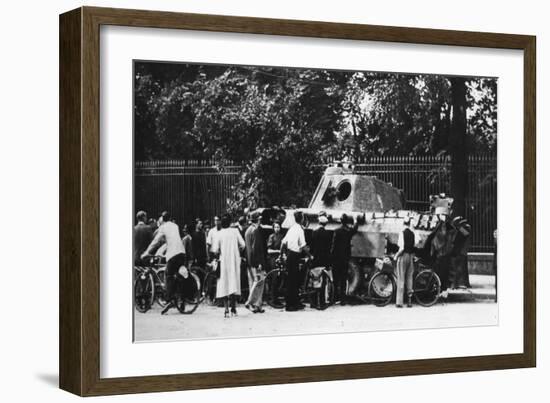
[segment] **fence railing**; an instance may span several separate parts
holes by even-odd
[[[195,217],[209,218],[226,210],[228,201],[233,197],[232,188],[237,182],[243,170],[240,164],[235,164],[230,161],[167,160],[157,161],[136,162],[134,174],[134,197],[135,209],[144,209],[154,216],[165,210],[171,211],[177,221],[181,223],[191,222]],[[354,164],[357,173],[371,175],[404,190],[408,209],[424,211],[429,209],[429,195],[450,192],[450,161],[449,157],[424,156],[381,156]],[[496,179],[497,163],[495,155],[470,155],[468,163],[468,189],[466,217],[472,226],[472,251],[484,252],[494,250],[493,232],[497,224],[497,183]]]

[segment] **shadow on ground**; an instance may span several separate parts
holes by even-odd
[[[59,377],[57,373],[53,374],[47,374],[41,373],[43,374],[36,374],[36,378],[48,385],[53,387],[58,388],[59,384]]]

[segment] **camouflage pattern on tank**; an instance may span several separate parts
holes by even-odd
[[[401,190],[372,176],[355,174],[351,165],[338,163],[327,168],[313,196],[308,208],[285,209],[285,216],[282,227],[289,228],[294,222],[294,211],[299,210],[304,214],[305,219],[304,226],[305,230],[315,230],[318,226],[318,218],[320,213],[325,213],[329,221],[326,226],[326,230],[334,230],[341,225],[341,218],[344,213],[359,223],[358,230],[352,239],[352,256],[359,258],[379,258],[385,256],[387,243],[397,244],[399,234],[403,229],[403,222],[406,217],[411,219],[411,227],[415,233],[417,248],[423,247],[428,236],[437,226],[440,221],[445,220],[449,213],[452,199],[444,196],[432,196],[432,203],[437,202],[437,207],[432,208],[431,212],[420,212],[403,209],[404,195]],[[438,208],[435,214],[434,208]]]

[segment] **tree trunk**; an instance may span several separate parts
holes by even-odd
[[[353,162],[355,163],[359,163],[360,161],[360,142],[357,130],[355,119],[353,116],[351,120],[353,133],[354,145],[353,154],[354,154],[353,158]]]
[[[468,189],[468,168],[467,164],[468,160],[467,139],[466,104],[466,88],[465,79],[460,77],[455,77],[450,79],[451,85],[451,94],[452,116],[449,144],[449,151],[451,158],[451,194],[454,199],[453,210],[453,216],[465,216],[466,210],[466,200]]]

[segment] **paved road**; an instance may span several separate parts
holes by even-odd
[[[410,308],[396,308],[394,305],[380,308],[371,305],[333,306],[322,312],[308,308],[299,312],[288,312],[267,307],[265,314],[253,314],[242,307],[238,307],[238,316],[226,320],[223,316],[223,309],[201,304],[193,315],[181,315],[174,309],[164,316],[160,315],[160,308],[156,307],[144,314],[135,311],[135,333],[136,341],[241,337],[344,332],[429,328],[494,325],[498,324],[498,305],[490,300],[471,302],[441,303],[428,308],[417,306]]]

